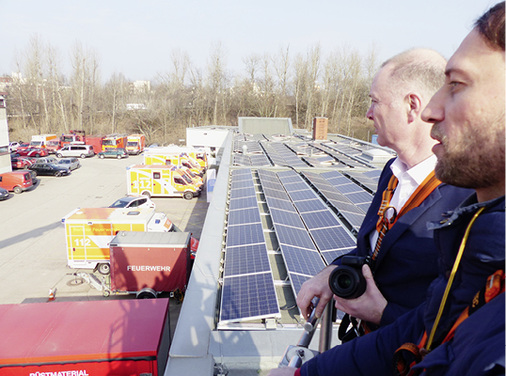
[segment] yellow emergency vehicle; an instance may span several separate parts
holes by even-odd
[[[153,196],[162,197],[182,197],[188,200],[200,195],[202,187],[197,184],[175,166],[165,165],[132,165],[127,168],[127,190],[129,195],[145,195],[149,197]]]
[[[188,148],[173,146],[146,149],[144,153],[144,164],[148,165],[151,164],[161,164],[174,165],[180,167],[184,166],[191,169],[196,174],[202,176],[205,172],[207,168],[207,157],[205,151],[200,152],[192,148]]]
[[[109,274],[109,243],[119,231],[143,231],[165,232],[174,231],[174,226],[164,213],[158,213],[152,208],[119,209],[111,208],[79,208],[74,210],[62,219],[65,226],[68,266],[72,268],[81,268],[96,269],[103,274]]]

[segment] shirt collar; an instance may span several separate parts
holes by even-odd
[[[408,169],[408,166],[397,157],[391,165],[390,167],[394,175],[400,180],[401,176],[406,173],[408,174],[410,178],[414,180],[419,186],[429,174],[429,173],[433,171],[437,162],[437,159],[435,155],[432,155],[411,168]]]

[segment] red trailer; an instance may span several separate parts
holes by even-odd
[[[95,154],[97,154],[102,151],[102,142],[105,136],[96,135],[92,135],[90,136],[86,136],[85,141],[86,145],[90,145],[93,146],[93,151],[94,149]]]
[[[149,232],[121,231],[110,241],[111,292],[125,292],[136,293],[138,298],[155,297],[161,292],[173,292],[179,295],[185,291],[190,272],[190,258],[191,234],[187,232]]]
[[[170,344],[170,331],[168,311],[169,299],[149,299],[135,300],[123,299],[119,300],[38,303],[13,305],[0,305],[0,332],[2,336],[0,343],[0,376],[59,375],[87,376],[98,375],[163,375],[167,361]]]

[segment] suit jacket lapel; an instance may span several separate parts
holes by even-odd
[[[378,265],[389,250],[408,229],[429,209],[443,197],[439,191],[440,185],[426,198],[420,206],[412,209],[400,218],[398,220],[395,224],[387,233],[383,239],[380,251],[379,252],[377,260]]]

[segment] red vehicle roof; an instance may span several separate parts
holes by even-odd
[[[150,299],[126,300],[113,300],[73,302],[57,302],[11,305],[0,305],[0,330],[2,337],[0,344],[0,365],[35,364],[71,362],[91,360],[106,360],[156,356],[167,315],[169,299]]]

